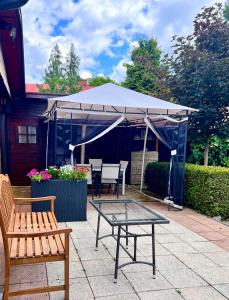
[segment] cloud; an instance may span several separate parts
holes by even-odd
[[[92,73],[88,71],[84,70],[80,72],[80,77],[83,79],[90,79],[92,77]]]
[[[74,43],[81,60],[81,72],[85,71],[96,74],[98,69],[103,70],[104,75],[108,75],[106,68],[102,66],[101,56],[106,56],[113,66],[112,76],[115,78],[123,78],[125,72],[125,68],[122,64],[128,60],[129,45],[137,45],[136,41],[140,37],[156,37],[160,45],[164,51],[169,51],[171,37],[175,34],[185,34],[191,32],[193,19],[202,6],[212,4],[213,0],[141,0],[136,1],[124,0],[57,0],[53,1],[41,0],[30,0],[22,9],[24,38],[26,81],[41,81],[44,73],[44,69],[47,64],[51,50],[57,42],[60,45],[63,55],[67,54],[71,43]],[[121,61],[114,60],[119,56]]]

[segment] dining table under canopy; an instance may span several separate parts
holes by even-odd
[[[184,167],[186,147],[187,125],[188,115],[198,110],[192,108],[163,100],[131,90],[111,83],[108,83],[103,85],[84,91],[75,94],[48,99],[48,107],[45,113],[46,122],[48,122],[48,127],[46,151],[46,165],[48,165],[49,133],[49,123],[52,122],[57,125],[60,120],[68,120],[83,127],[82,136],[77,139],[76,143],[69,142],[69,148],[71,152],[71,163],[74,164],[74,152],[77,147],[85,145],[94,141],[100,138],[117,126],[121,127],[142,126],[146,128],[142,161],[142,169],[140,190],[142,190],[144,175],[144,168],[147,134],[150,129],[162,143],[171,150],[171,154],[168,185],[168,196],[165,200],[169,203],[178,208],[183,208],[183,193]],[[90,126],[90,131],[86,130],[87,126]],[[54,127],[54,136],[55,134],[55,125]]]

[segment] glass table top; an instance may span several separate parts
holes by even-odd
[[[159,214],[151,210],[142,204],[134,200],[95,200],[90,202],[93,206],[110,224],[115,226],[122,225],[131,225],[152,224],[166,224],[170,222],[167,219]]]

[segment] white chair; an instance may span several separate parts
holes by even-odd
[[[86,180],[87,178],[87,185],[91,185],[92,197],[92,201],[94,198],[94,188],[93,190],[94,186],[92,176],[92,166],[89,164],[78,164],[76,165],[77,169],[79,167],[87,168],[88,170]]]
[[[100,172],[102,164],[102,159],[89,159],[89,164],[92,165],[93,170],[97,170],[97,171],[99,170]]]
[[[122,169],[126,171],[127,167],[128,167],[129,161],[126,161],[120,160],[120,164],[121,168]]]
[[[119,188],[120,170],[120,164],[102,164],[101,179],[101,184],[107,184],[109,185],[108,192],[109,192],[111,184],[115,185],[115,193],[117,193],[117,199],[119,196]],[[100,187],[99,189],[99,197],[100,195]]]

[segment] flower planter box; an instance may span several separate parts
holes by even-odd
[[[55,215],[58,222],[75,221],[83,221],[87,220],[87,180],[63,180],[55,179],[57,180],[42,181],[40,182],[32,180],[31,182],[32,192],[32,197],[49,196],[56,196],[55,205]],[[49,204],[47,200],[47,202],[41,202],[33,203],[32,206],[33,211],[37,212],[40,211],[46,211],[50,210]]]

